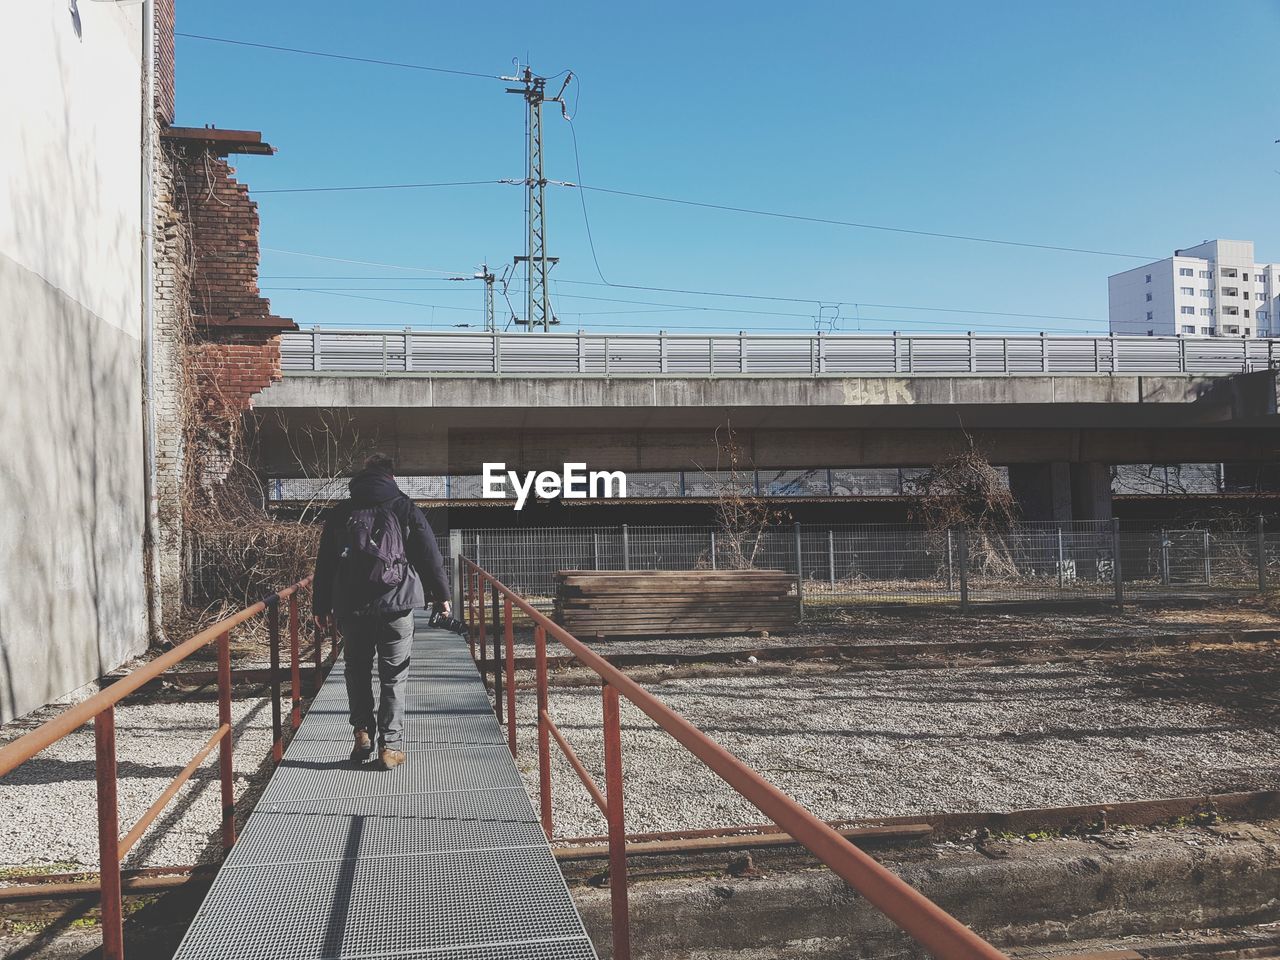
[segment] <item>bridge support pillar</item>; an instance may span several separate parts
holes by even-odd
[[[1113,518],[1111,474],[1110,465],[1102,463],[1072,463],[1071,468],[1071,495],[1073,519],[1082,520],[1107,521]]]
[[[1057,461],[1044,463],[1010,464],[1009,469],[1010,488],[1026,520],[1035,521],[1066,522],[1074,520],[1108,520],[1112,517],[1111,483],[1109,465],[1100,463],[1071,463]]]

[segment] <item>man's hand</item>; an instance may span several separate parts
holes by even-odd
[[[314,614],[314,622],[317,628],[321,630],[327,630],[331,628],[333,624],[333,619],[332,614]]]
[[[437,612],[441,615],[447,617],[451,616],[451,602],[447,600],[441,602],[437,602],[435,605]]]

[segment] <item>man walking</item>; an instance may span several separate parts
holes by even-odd
[[[436,540],[420,509],[400,490],[393,475],[394,463],[389,457],[379,454],[368,458],[364,469],[349,482],[350,498],[333,507],[325,523],[315,567],[313,604],[316,626],[327,629],[335,620],[344,638],[347,690],[355,743],[350,759],[359,763],[369,760],[374,752],[375,705],[372,690],[372,663],[377,656],[380,694],[376,717],[379,757],[384,770],[399,766],[405,759],[402,740],[405,693],[414,627],[413,610],[431,600],[444,615],[450,614],[448,577]]]

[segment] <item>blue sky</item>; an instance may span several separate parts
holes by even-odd
[[[515,3],[178,2],[178,31],[494,74],[510,73],[514,57],[547,76],[571,68],[583,182],[602,187],[817,217],[1160,257],[1210,237],[1254,239],[1261,259],[1280,260],[1280,102],[1275,85],[1280,6],[1275,0],[1230,0],[1217,4],[1173,2],[975,3]],[[758,217],[595,193],[585,195],[601,271],[608,283],[794,298],[808,302],[733,299],[589,285],[601,283],[588,244],[578,190],[548,187],[548,251],[561,258],[552,302],[564,329],[758,329],[812,331],[820,300],[842,330],[1093,330],[1106,328],[1106,277],[1142,260],[1038,250]],[[178,37],[178,123],[261,130],[278,154],[237,159],[251,190],[523,177],[523,102],[498,81],[344,62]],[[442,282],[438,270],[471,273],[482,260],[502,266],[524,249],[522,188],[487,185],[378,192],[256,194],[262,218],[262,285],[276,312],[308,325],[452,327],[481,321],[479,284]],[[568,125],[549,104],[545,120],[547,177],[578,182]],[[296,256],[278,250],[417,268],[404,270]],[[970,313],[977,310],[1056,317],[1049,319]]]

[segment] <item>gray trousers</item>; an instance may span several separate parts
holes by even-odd
[[[349,717],[353,728],[366,730],[372,735],[375,728],[375,707],[372,686],[372,667],[376,655],[380,690],[376,721],[379,746],[400,748],[415,616],[411,612],[398,618],[352,616],[344,618],[339,625],[343,635],[346,685],[349,703]]]

